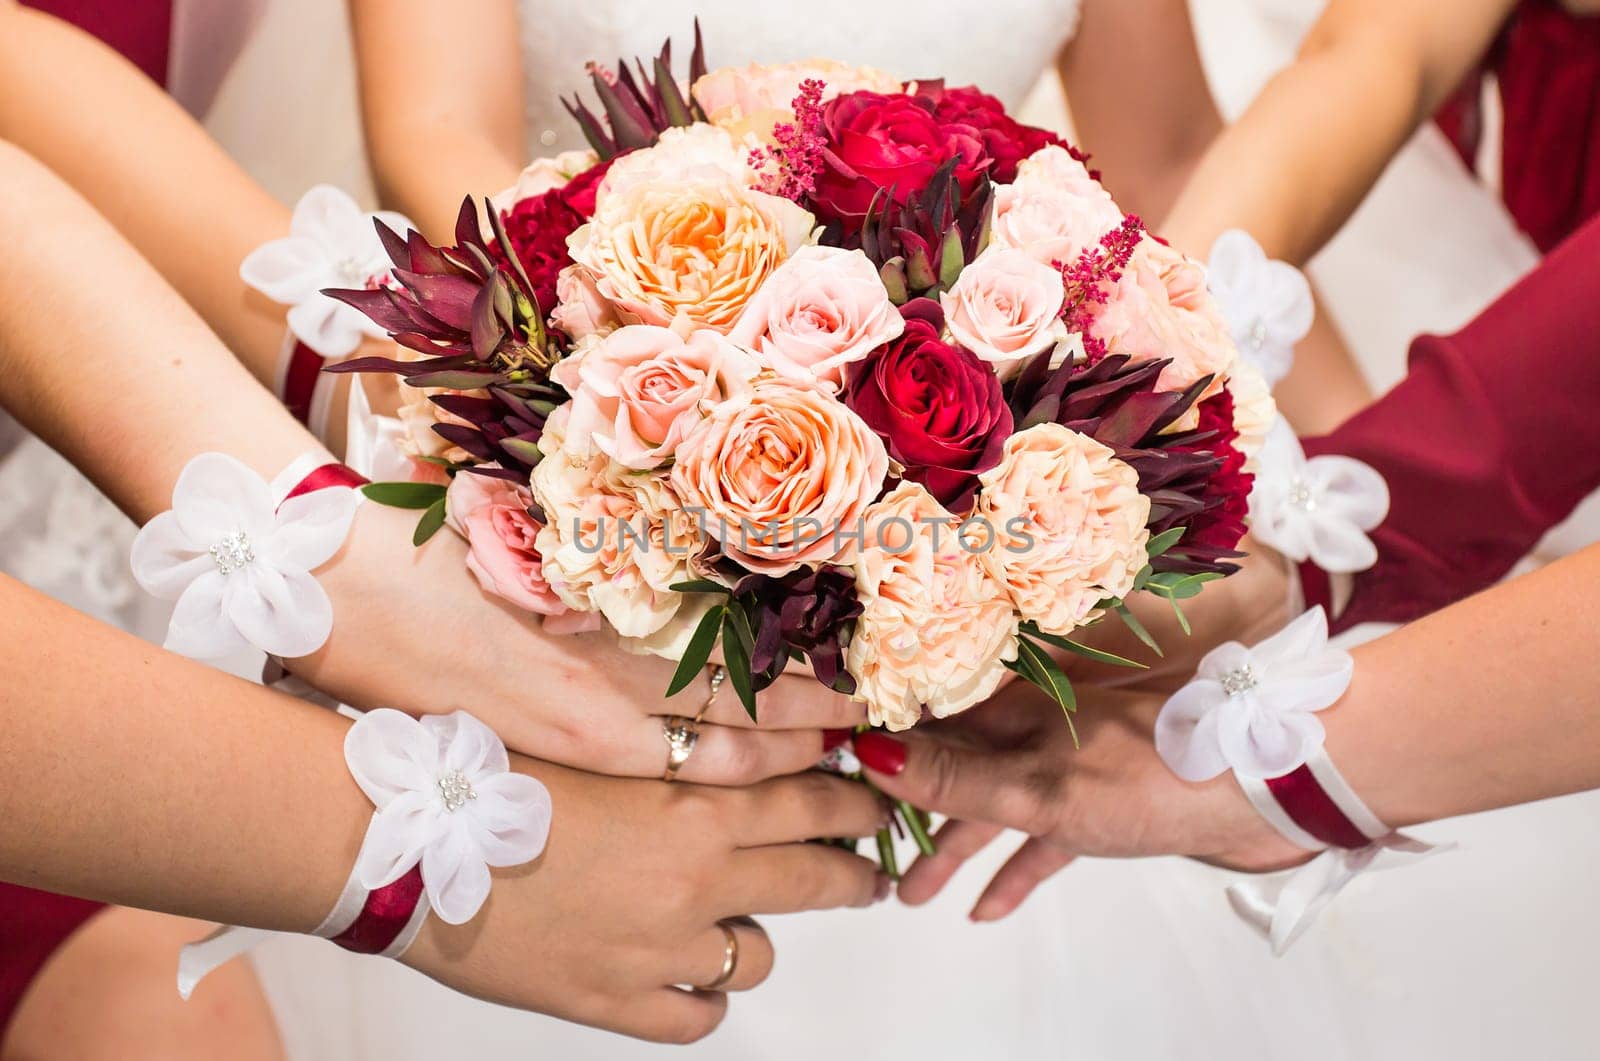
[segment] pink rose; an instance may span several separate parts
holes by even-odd
[[[1103,235],[1121,223],[1123,215],[1109,194],[1065,148],[1050,145],[1022,162],[1015,183],[997,187],[992,212],[992,246],[1022,250],[1044,265],[1073,262],[1085,250],[1096,245]]]
[[[905,322],[890,300],[876,269],[862,251],[810,245],[797,251],[765,281],[730,337],[759,354],[778,374],[800,382],[821,381],[837,387],[842,385],[845,366],[863,359],[876,348],[900,336]]]
[[[1139,492],[1137,473],[1107,446],[1062,426],[1048,422],[1020,432],[1007,440],[1000,465],[981,475],[976,514],[985,518],[994,540],[980,552],[995,578],[1003,584],[1022,619],[1035,621],[1043,631],[1063,636],[1096,616],[1099,601],[1126,596],[1147,561],[1149,498]]]
[[[896,731],[908,728],[920,720],[924,706],[936,717],[947,717],[980,702],[992,694],[1006,674],[1005,662],[1017,658],[1017,619],[1003,587],[989,573],[975,546],[958,535],[958,520],[919,485],[905,481],[866,512],[864,534],[865,544],[855,563],[857,597],[862,607],[846,652],[846,668],[856,681],[855,699],[867,703],[869,721]]]
[[[509,481],[461,471],[451,481],[446,497],[448,522],[469,542],[467,565],[484,591],[531,612],[549,617],[566,616],[569,610],[543,577],[541,554],[535,542],[542,525],[528,512],[532,497],[527,490]],[[576,617],[579,623],[567,623],[562,632],[599,628],[595,617]]]
[[[1091,334],[1105,342],[1110,353],[1128,355],[1137,361],[1173,359],[1159,379],[1163,390],[1182,390],[1208,375],[1215,377],[1201,398],[1220,392],[1236,355],[1230,329],[1207,288],[1204,268],[1175,250],[1149,237],[1143,238],[1106,303],[1096,314]]]
[[[889,465],[883,441],[858,417],[824,390],[773,379],[760,380],[750,393],[718,405],[679,447],[670,482],[685,505],[702,510],[706,531],[721,542],[723,553],[753,571],[779,576],[801,565],[847,560],[857,547],[851,538],[864,511],[881,490]]]
[[[563,332],[576,343],[591,336],[607,334],[623,325],[615,307],[600,294],[591,276],[578,266],[567,266],[558,274],[555,287],[557,303],[550,315],[550,324]]]
[[[961,345],[991,364],[1002,381],[1015,374],[1026,359],[1052,348],[1067,336],[1067,328],[1060,315],[1065,295],[1061,273],[1016,249],[990,248],[962,271],[954,287],[940,296],[950,333]]]
[[[557,380],[573,394],[572,413],[565,427],[567,444],[582,454],[596,448],[626,467],[641,470],[653,469],[670,460],[681,442],[713,406],[729,398],[747,394],[761,367],[750,354],[715,332],[701,328],[686,340],[670,329],[647,325],[630,325],[617,330],[558,366]]]
[[[691,91],[711,122],[739,135],[752,134],[762,138],[769,137],[775,123],[794,120],[792,105],[804,80],[820,80],[826,87],[821,103],[844,93],[864,90],[885,93],[898,93],[903,89],[900,80],[871,67],[857,67],[831,60],[817,59],[777,65],[752,64],[741,68],[724,68],[709,73],[696,80]]]

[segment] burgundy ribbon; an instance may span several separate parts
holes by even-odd
[[[331,462],[315,468],[287,492],[282,501],[319,490],[337,487],[359,488],[369,483],[368,479],[343,464]]]
[[[327,360],[300,341],[296,341],[284,376],[282,400],[293,416],[303,424],[309,424],[312,403],[319,377]]]
[[[1345,849],[1359,849],[1368,846],[1371,841],[1345,814],[1328,794],[1307,765],[1303,765],[1290,773],[1264,782],[1274,798],[1290,818],[1305,831],[1324,843]]]
[[[423,892],[423,883],[419,864],[396,881],[370,893],[359,916],[344,932],[332,938],[332,942],[348,950],[366,954],[381,954],[398,938],[413,916]]]

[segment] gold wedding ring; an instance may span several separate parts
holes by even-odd
[[[721,989],[733,979],[738,961],[738,938],[734,930],[724,922],[717,922],[725,937],[725,947],[723,964],[720,973],[714,981],[699,988],[704,991],[716,991]]]
[[[707,698],[694,718],[695,723],[701,721],[714,703],[727,676],[727,670],[723,665],[717,664],[711,667],[709,675],[710,691]]]
[[[663,779],[669,782],[674,781],[679,770],[688,759],[699,738],[697,723],[692,719],[681,716],[665,716],[663,720],[663,736],[668,746],[668,757]]]

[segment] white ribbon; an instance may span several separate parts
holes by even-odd
[[[1289,871],[1252,878],[1229,885],[1225,894],[1235,912],[1269,941],[1274,956],[1281,956],[1314,922],[1318,915],[1348,883],[1365,871],[1405,867],[1455,845],[1432,845],[1395,831],[1360,849],[1327,848],[1306,864]]]

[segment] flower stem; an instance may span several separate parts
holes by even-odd
[[[927,830],[927,823],[921,810],[904,800],[897,800],[896,806],[905,822],[908,830],[915,841],[921,854],[930,857],[936,853],[936,847]]]
[[[878,831],[876,835],[880,863],[885,874],[893,881],[898,881],[900,876],[896,854],[894,849],[892,836],[888,828],[883,828]]]

